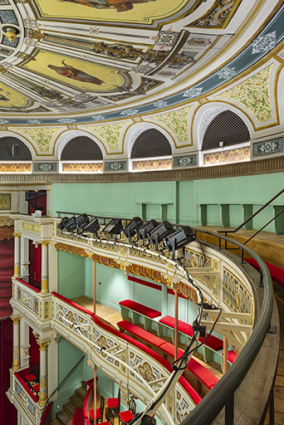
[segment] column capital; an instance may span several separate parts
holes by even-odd
[[[10,318],[13,322],[14,325],[18,325],[21,319],[20,315],[19,317],[10,316]]]
[[[51,242],[49,241],[41,241],[40,244],[41,242],[42,247],[47,247],[47,245]]]
[[[37,342],[39,346],[41,351],[46,351],[48,346],[50,343],[50,341],[40,342],[42,341],[37,341]]]
[[[20,233],[13,233],[13,235],[15,239],[20,238],[22,234]]]

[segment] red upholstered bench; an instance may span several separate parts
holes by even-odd
[[[223,341],[220,339],[212,335],[210,335],[206,342],[203,344],[215,351],[217,351],[223,349]],[[202,342],[206,339],[200,337],[199,340],[199,342]]]
[[[161,314],[162,313],[158,311],[144,305],[128,299],[129,300],[126,300],[119,302],[119,305],[126,308],[130,310],[132,310],[149,318],[153,319],[160,316]]]
[[[158,348],[166,342],[164,340],[137,326],[131,323],[126,320],[124,320],[117,323],[120,329],[121,329],[142,340],[146,343]]]
[[[276,266],[267,262],[265,262],[271,275],[272,280],[279,285],[284,288],[284,270],[279,267]],[[259,272],[260,268],[256,260],[252,258],[246,258],[245,261],[251,265],[257,270],[258,270]]]
[[[193,329],[191,325],[184,322],[180,320],[178,320],[178,330],[183,333],[191,337],[193,336]],[[175,327],[175,318],[170,316],[165,316],[159,320],[159,322],[174,329]]]
[[[232,350],[229,350],[228,353],[228,362],[231,364],[233,364],[235,361],[238,355]],[[223,352],[222,355],[223,357]],[[223,365],[222,366],[223,368]]]

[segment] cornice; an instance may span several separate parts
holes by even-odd
[[[75,183],[106,183],[141,182],[164,181],[174,181],[193,180],[219,178],[264,174],[275,173],[284,171],[284,155],[279,157],[225,165],[184,169],[135,173],[92,174],[94,175],[78,174],[45,174],[23,175],[11,175],[5,174],[0,176],[2,184],[26,184]]]

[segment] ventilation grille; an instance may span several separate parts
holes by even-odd
[[[102,160],[103,158],[102,152],[98,144],[88,137],[84,136],[78,136],[70,141],[64,148],[62,153],[61,160],[83,160],[85,161]]]
[[[32,158],[31,153],[29,149],[23,142],[16,138],[12,137],[5,137],[0,139],[0,160],[3,161],[30,161]]]
[[[172,154],[171,146],[166,137],[159,131],[155,129],[149,129],[140,134],[136,140],[134,144],[132,149],[131,158],[142,158],[159,157],[168,156]]]
[[[203,140],[202,150],[206,150],[218,148],[223,141],[223,147],[228,146],[234,145],[246,142],[250,140],[250,136],[249,131],[246,125],[242,119],[236,114],[230,111],[224,111],[215,117],[209,125],[205,133]]]

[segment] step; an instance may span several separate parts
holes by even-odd
[[[76,408],[79,407],[83,407],[83,400],[79,397],[76,395],[74,395],[69,398],[70,403]]]
[[[70,418],[74,418],[73,417],[75,413],[76,409],[78,406],[76,407],[70,402],[67,403],[63,405],[63,410],[66,414],[70,416]]]
[[[62,423],[57,419],[55,419],[51,421],[50,424],[51,425],[62,425]]]
[[[70,416],[68,415],[63,411],[62,411],[58,413],[56,413],[56,417],[60,422],[61,423],[64,425],[68,425],[68,424],[70,420]]]
[[[83,400],[84,400],[86,394],[86,390],[85,389],[81,387],[81,388],[76,389],[75,392],[77,396]]]

